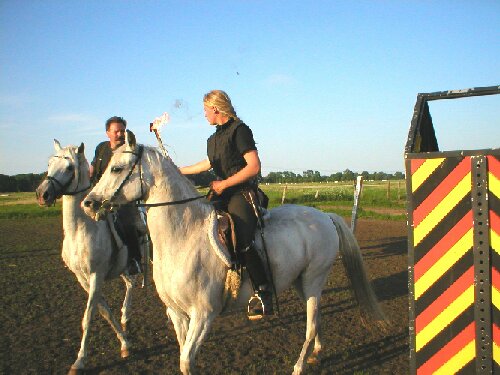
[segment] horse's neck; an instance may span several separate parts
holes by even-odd
[[[149,188],[149,193],[145,203],[174,202],[199,196],[199,193],[191,182],[184,176],[180,172],[170,158],[159,157],[158,155],[150,155],[148,163],[151,167],[154,182]],[[168,230],[189,230],[190,224],[194,221],[204,220],[210,215],[211,207],[206,203],[196,200],[191,202],[164,206],[155,209],[162,210],[165,214],[159,215],[159,219],[171,224],[166,223],[164,227]]]
[[[63,195],[63,227],[65,232],[74,234],[78,229],[82,227],[82,224],[92,222],[89,216],[86,215],[81,205],[81,203],[86,195],[88,194],[89,190],[87,190],[71,195]],[[78,170],[76,187],[75,185],[74,189],[80,189],[84,187],[90,186],[89,168],[86,159],[82,159],[80,163]]]
[[[89,222],[91,219],[86,215],[81,207],[81,203],[85,196],[89,192],[83,192],[75,195],[64,195],[62,199],[63,206],[62,210],[63,222],[63,227],[66,234],[74,233],[80,226],[83,223]]]

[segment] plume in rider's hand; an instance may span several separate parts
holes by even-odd
[[[150,125],[150,131],[158,131],[162,128],[161,127],[165,125],[169,122],[170,118],[169,114],[166,112],[160,116],[155,118],[151,124]]]

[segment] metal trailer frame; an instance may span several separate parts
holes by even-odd
[[[500,86],[467,89],[418,94],[405,149],[409,265],[408,269],[410,374],[449,373],[500,373],[500,148],[479,150],[439,151],[428,103],[428,101],[500,94]]]

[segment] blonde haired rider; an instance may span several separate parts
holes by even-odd
[[[257,220],[252,206],[244,196],[250,190],[257,192],[257,179],[261,165],[260,160],[252,132],[249,127],[239,119],[229,97],[223,90],[213,90],[206,94],[203,100],[205,116],[210,125],[216,126],[215,132],[207,141],[207,150],[208,158],[193,165],[180,168],[182,174],[196,174],[212,169],[219,179],[211,183],[211,189],[216,195],[215,199],[223,203],[224,209],[231,214],[234,221],[237,241],[237,251],[242,263],[246,266],[256,293],[262,302],[262,306],[249,306],[249,319],[257,319],[273,313],[271,286],[269,282],[261,259],[254,246],[254,237],[257,224]]]

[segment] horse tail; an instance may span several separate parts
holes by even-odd
[[[328,213],[338,233],[340,242],[339,246],[342,260],[345,269],[353,291],[362,313],[362,318],[364,321],[364,316],[378,322],[381,327],[385,327],[388,322],[379,304],[375,293],[368,279],[361,253],[361,251],[356,239],[350,229],[346,224],[343,218],[333,213]]]

